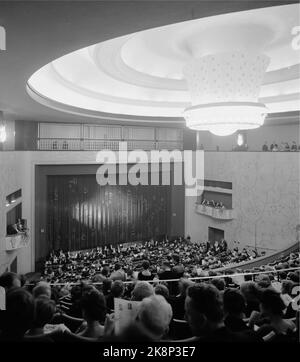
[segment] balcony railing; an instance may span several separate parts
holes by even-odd
[[[177,140],[175,141],[136,140],[122,140],[88,139],[68,139],[40,138],[38,141],[38,150],[59,151],[69,151],[67,150],[75,151],[86,151],[113,150],[118,151],[120,142],[127,142],[127,149],[130,150],[159,150],[163,149],[172,150],[183,150],[183,143]]]
[[[196,203],[195,208],[195,212],[199,214],[205,215],[211,217],[215,219],[224,220],[230,220],[235,218],[234,210],[232,209],[217,208],[210,206],[200,204]]]
[[[26,233],[19,233],[14,235],[8,236],[5,237],[5,249],[8,251],[17,249],[21,248],[26,247],[29,245],[29,235]]]

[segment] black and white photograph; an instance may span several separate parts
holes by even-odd
[[[59,349],[65,351],[52,361],[80,357],[80,361],[127,360],[207,360],[203,350],[223,362],[228,351],[240,359],[252,354],[261,359],[258,348],[268,351],[282,350],[289,359],[289,351],[300,344],[300,73],[300,0],[46,0],[0,1],[0,355],[8,360],[15,352],[21,358],[38,358],[39,362]]]

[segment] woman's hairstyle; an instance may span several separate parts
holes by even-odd
[[[44,295],[40,295],[42,296],[37,297],[34,302],[34,319],[33,326],[37,328],[41,328],[45,326],[45,324],[50,323],[52,320],[56,310],[56,306],[55,302]]]
[[[278,315],[282,315],[283,311],[286,307],[279,293],[273,290],[269,289],[265,289],[259,293],[259,299],[262,306],[273,314]]]
[[[1,286],[8,289],[12,287],[15,279],[20,279],[18,275],[16,273],[10,272],[4,272],[0,277],[0,286]]]
[[[106,313],[106,301],[104,295],[96,289],[94,287],[93,289],[83,293],[82,297],[80,301],[81,308],[84,312],[87,318],[91,320],[102,322],[104,321]]]
[[[232,314],[238,314],[243,313],[245,312],[246,306],[245,299],[240,291],[236,289],[228,289],[224,291],[223,299],[224,309],[227,313]]]
[[[283,280],[282,283],[282,288],[281,290],[282,294],[287,294],[291,296],[292,290],[295,284],[296,283],[294,283],[290,280]]]
[[[143,260],[142,267],[145,271],[146,270],[149,269],[150,265],[149,261],[145,260],[144,262]]]

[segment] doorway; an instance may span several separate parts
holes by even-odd
[[[224,240],[224,230],[211,227],[208,227],[208,239],[210,243],[215,243],[213,242],[218,241],[220,242],[223,238]]]

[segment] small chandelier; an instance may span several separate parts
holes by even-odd
[[[186,126],[194,130],[201,131],[207,130],[218,136],[224,136],[232,134],[239,130],[254,129],[263,125],[267,110],[266,106],[258,101],[259,93],[265,72],[269,63],[269,58],[262,54],[248,53],[244,51],[233,51],[229,52],[207,55],[188,63],[183,70],[189,89],[191,97],[192,105],[184,110],[183,116],[186,120]]]

